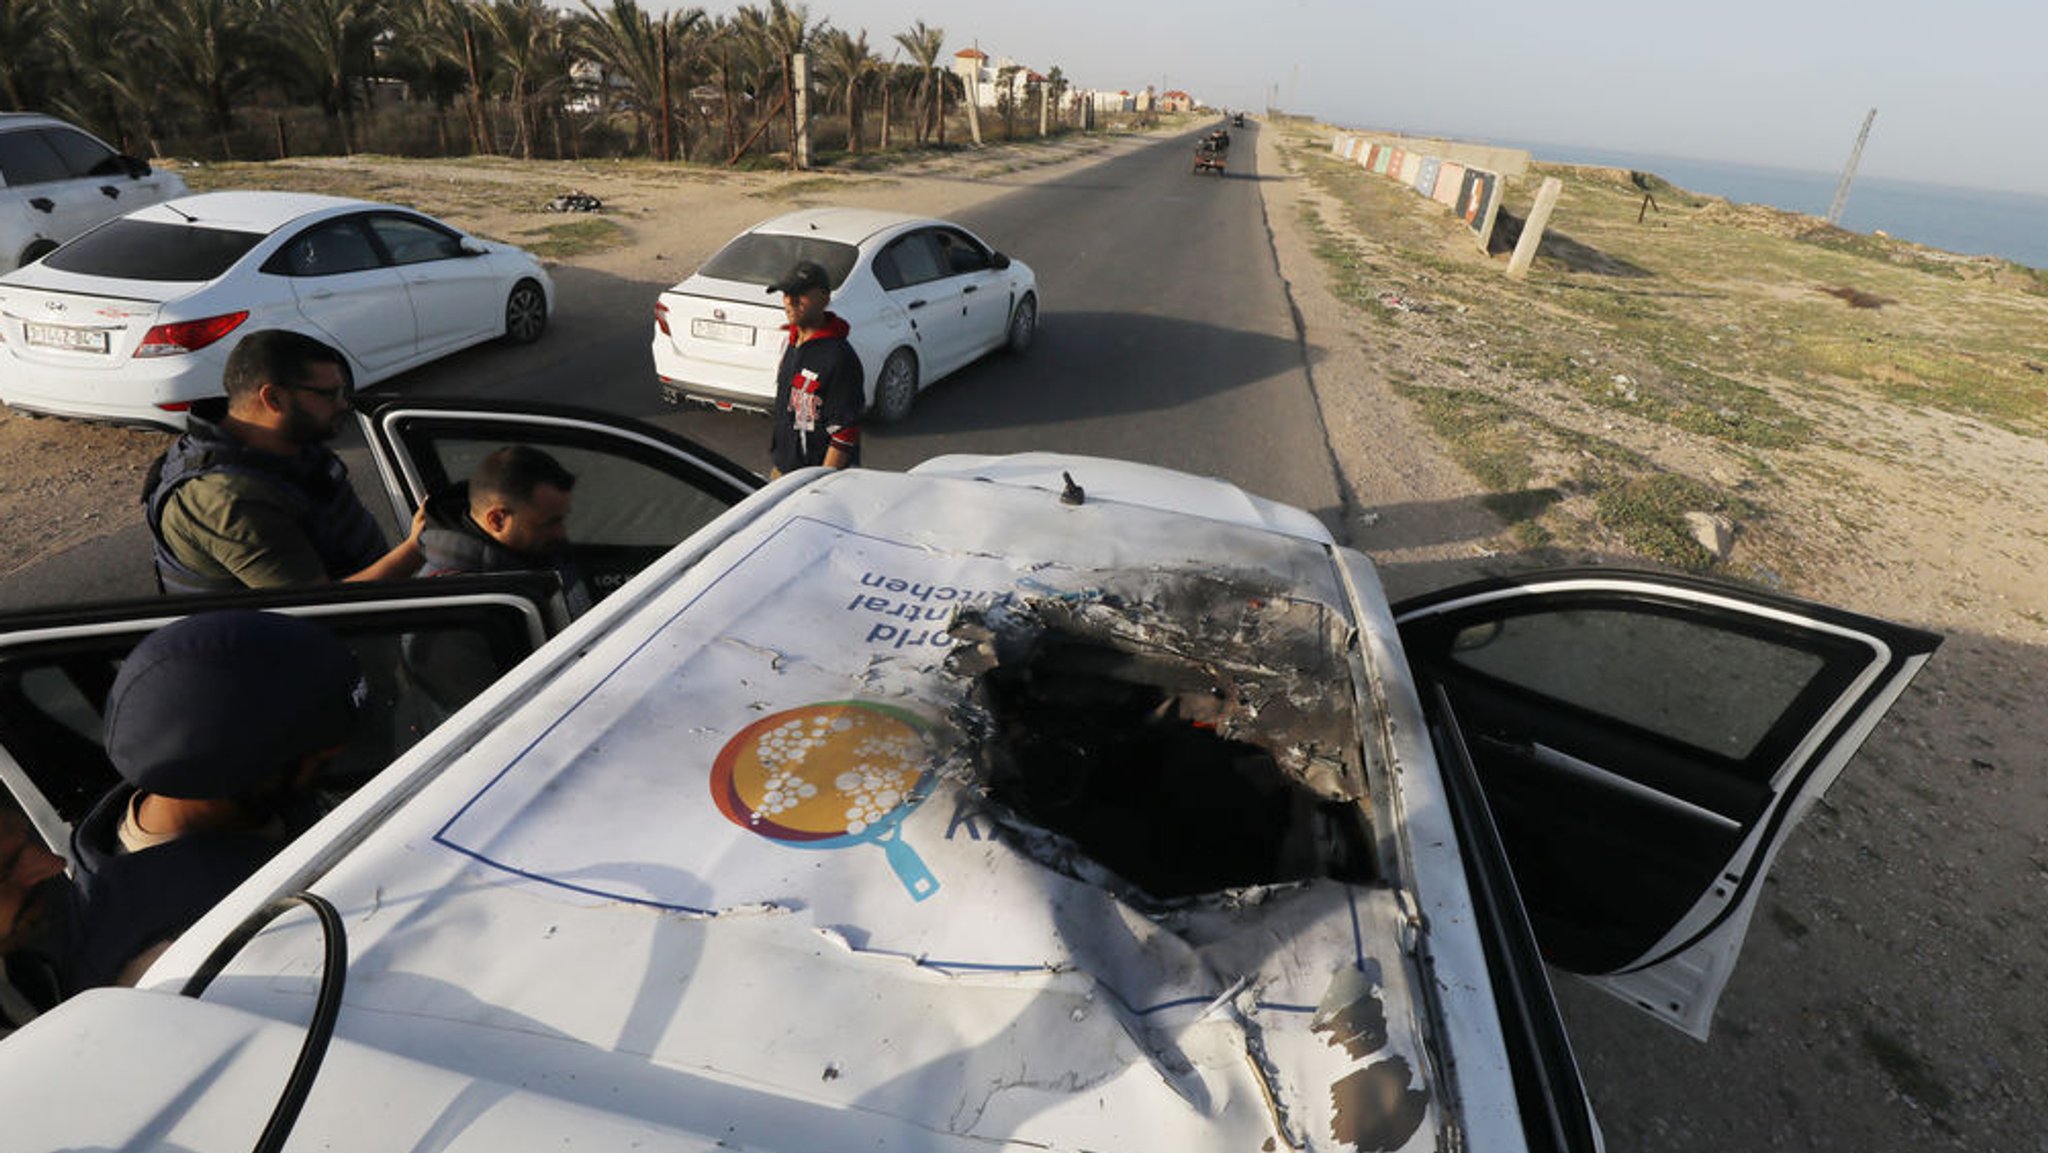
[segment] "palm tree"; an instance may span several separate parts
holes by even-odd
[[[825,68],[841,82],[848,132],[848,148],[851,153],[857,155],[861,152],[859,91],[862,81],[877,70],[879,63],[868,46],[866,30],[855,35],[839,29],[828,29],[819,38],[818,45]]]
[[[627,100],[651,146],[656,137],[655,115],[673,116],[673,111],[664,105],[662,39],[665,28],[669,49],[668,67],[672,75],[691,71],[679,63],[694,59],[703,48],[708,20],[701,7],[669,12],[658,20],[641,9],[637,0],[611,0],[610,6],[601,10],[593,0],[581,0],[586,13],[573,24],[572,37],[576,48],[597,62],[603,70],[606,102],[615,91]]]
[[[541,0],[493,0],[476,8],[482,25],[490,31],[494,61],[503,68],[517,127],[516,151],[523,159],[532,159],[539,126],[538,107],[544,99],[558,94],[567,86],[568,72],[564,37],[556,12]]]
[[[138,9],[142,28],[169,88],[193,104],[218,137],[224,156],[232,160],[233,152],[229,136],[235,104],[259,82],[259,40],[252,7],[243,0],[162,0]]]
[[[936,96],[941,102],[940,116],[937,121],[940,143],[943,143],[943,96],[938,81],[938,60],[943,51],[944,29],[929,27],[920,19],[908,31],[895,34],[894,39],[911,57],[924,74],[924,80],[918,89],[919,109],[917,124],[916,142],[921,145],[926,142],[931,116],[931,103]]]
[[[394,75],[404,78],[414,95],[425,95],[436,109],[436,129],[443,155],[450,153],[444,115],[458,97],[466,97],[465,112],[472,151],[484,152],[480,95],[472,81],[464,33],[472,14],[464,0],[420,0],[413,4],[402,6],[393,14],[386,67]]]
[[[355,149],[353,111],[358,86],[371,67],[374,40],[388,22],[383,0],[268,0],[267,32],[281,54],[294,67],[290,70],[316,99],[330,122],[338,123],[342,151],[352,155]]]
[[[24,110],[37,102],[46,76],[53,72],[55,60],[49,51],[45,33],[52,17],[49,0],[0,0],[0,91],[10,109]]]
[[[68,0],[51,8],[52,19],[47,29],[47,43],[58,64],[59,76],[49,93],[54,107],[68,118],[95,128],[123,151],[137,151],[137,141],[131,137],[130,125],[147,129],[148,93],[137,86],[135,78],[148,73],[133,59],[139,38],[129,14],[127,0]]]

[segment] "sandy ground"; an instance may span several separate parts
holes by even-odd
[[[2048,1047],[2040,989],[2048,920],[2048,798],[2040,751],[2048,722],[2030,697],[2048,669],[2048,599],[2037,576],[2048,564],[2048,444],[1951,417],[1889,410],[1816,413],[1887,449],[1879,454],[1814,452],[1769,535],[1737,545],[1797,560],[1790,592],[1943,631],[1950,639],[1827,800],[1792,838],[1767,894],[1711,1044],[1703,1047],[1567,980],[1559,991],[1611,1148],[1620,1151],[1949,1148],[2048,1151]],[[1380,562],[1393,595],[1547,559],[1518,555],[1477,501],[1478,485],[1434,450],[1431,437],[1384,385],[1389,364],[1364,357],[1357,334],[1387,319],[1337,302],[1297,224],[1299,203],[1316,195],[1304,180],[1262,181],[1277,257],[1300,318],[1318,399],[1346,488],[1349,538]],[[1125,138],[1046,149],[1000,150],[844,181],[768,173],[676,181],[631,176],[593,188],[633,242],[572,262],[639,281],[673,281],[752,221],[811,198],[943,214],[1139,143]],[[0,571],[10,571],[138,520],[141,473],[165,437],[0,413]],[[535,220],[486,209],[456,223],[512,238]],[[1259,134],[1259,167],[1269,176],[1290,176],[1269,130]],[[1422,337],[1399,358],[1426,380],[1438,359]]]

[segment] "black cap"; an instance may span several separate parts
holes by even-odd
[[[299,618],[249,609],[196,614],[160,628],[140,643],[123,663],[107,698],[105,750],[124,780],[144,791],[184,799],[219,799],[243,794],[311,754],[345,743],[367,698],[367,687],[352,651],[327,628]]]
[[[829,275],[821,265],[813,261],[801,260],[792,265],[778,281],[768,286],[767,292],[798,295],[814,290],[830,291],[831,285]]]

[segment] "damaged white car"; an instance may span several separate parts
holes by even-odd
[[[906,473],[805,471],[774,482],[665,555],[441,724],[179,940],[135,988],[83,993],[0,1043],[0,1099],[10,1148],[220,1149],[253,1146],[267,1126],[292,1148],[447,1150],[1592,1150],[1600,1141],[1547,985],[1545,956],[1703,1038],[1778,846],[1939,642],[1935,636],[1817,606],[1686,578],[1594,570],[1468,587],[1390,609],[1370,565],[1307,515],[1214,481],[1110,460],[1033,455],[939,458]],[[386,471],[400,500],[421,469],[396,459]]]

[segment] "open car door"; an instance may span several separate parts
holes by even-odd
[[[159,598],[0,615],[0,793],[0,801],[26,814],[52,850],[68,855],[70,827],[119,779],[103,748],[104,703],[123,659],[150,631],[188,615],[226,608],[259,609],[309,617],[334,630],[355,651],[371,692],[362,721],[342,755],[322,772],[322,791],[334,802],[380,770],[457,708],[542,644],[568,622],[558,583],[552,574],[519,573],[425,581],[331,585],[310,589]]]
[[[1437,749],[1445,771],[1476,774],[1544,956],[1703,1040],[1716,1003],[1732,971],[1770,864],[1796,821],[1832,781],[1941,640],[1933,634],[1783,597],[1675,575],[1587,569],[1465,585],[1394,606],[1405,652],[1434,727],[1459,734],[1458,747]]]
[[[396,400],[364,404],[357,413],[399,523],[406,524],[425,497],[467,480],[482,458],[503,445],[525,443],[551,454],[577,478],[568,534],[577,560],[599,599],[765,483],[761,477],[704,447],[646,422],[583,409],[521,402],[515,409],[490,400]]]

